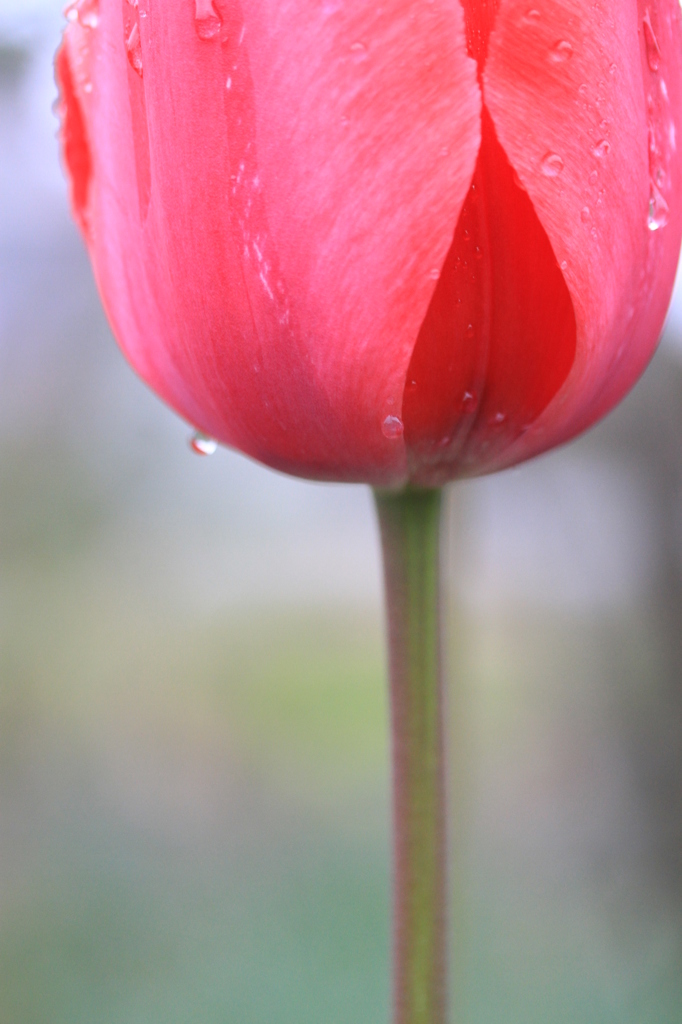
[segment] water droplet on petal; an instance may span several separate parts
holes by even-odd
[[[599,159],[603,158],[609,154],[611,147],[610,143],[605,139],[601,139],[593,149],[593,155]]]
[[[589,178],[589,183],[593,186],[597,184],[598,178],[598,172],[595,170],[590,173]]]
[[[589,206],[584,206],[581,211],[580,217],[582,222],[585,223],[589,222],[591,216],[591,212]]]
[[[440,277],[440,271],[438,267],[432,268],[429,272],[429,278],[433,280],[438,280]]]
[[[126,50],[129,63],[135,72],[141,77],[143,76],[143,67],[141,43],[139,29],[136,21],[126,41]]]
[[[190,441],[190,446],[193,452],[202,456],[209,456],[214,454],[218,447],[218,443],[211,437],[201,432],[195,432]]]
[[[567,40],[558,40],[551,49],[549,56],[551,61],[555,63],[563,63],[572,57],[573,53],[573,45]]]
[[[396,439],[402,436],[404,431],[404,425],[402,420],[400,417],[393,415],[387,415],[382,424],[382,432],[385,437],[389,439]]]
[[[473,338],[475,334],[475,330],[474,325],[470,323],[467,327],[466,330],[466,334],[467,338]]]
[[[559,154],[553,152],[549,152],[542,158],[541,165],[541,169],[543,174],[548,177],[556,177],[561,173],[564,168],[564,162]]]
[[[568,263],[566,260],[562,260],[564,261],[561,261],[560,268],[562,271],[566,271],[568,267]]]
[[[506,419],[506,414],[502,412],[498,412],[492,417],[491,422],[495,425],[501,425]]]
[[[205,41],[211,40],[219,34],[222,26],[222,22],[215,10],[212,0],[195,0],[195,27],[198,37]]]
[[[667,225],[669,218],[669,208],[666,201],[657,187],[652,180],[651,185],[648,216],[647,220],[648,226],[651,231],[655,231]]]
[[[99,4],[98,0],[75,0],[66,9],[64,13],[68,21],[73,22],[77,20],[82,26],[91,29],[95,29],[99,22]]]
[[[476,393],[471,391],[465,391],[462,397],[461,404],[462,411],[466,413],[470,413],[476,410],[478,403],[478,399]]]
[[[362,41],[355,41],[350,48],[352,59],[357,63],[363,62],[367,57],[367,47]]]
[[[646,9],[643,19],[643,27],[648,65],[651,71],[656,72],[660,68],[661,53],[657,39],[653,29],[649,10]]]

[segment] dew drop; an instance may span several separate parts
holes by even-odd
[[[466,329],[466,337],[470,339],[474,337],[475,331],[474,325],[470,323]]]
[[[650,187],[649,211],[647,220],[648,226],[651,231],[655,231],[667,225],[669,217],[669,208],[666,201],[653,181],[652,180]]]
[[[141,43],[139,29],[136,21],[126,41],[126,50],[129,63],[135,72],[141,77],[143,76],[143,67]]]
[[[491,418],[491,423],[498,426],[505,422],[506,418],[506,414],[502,412],[498,412]]]
[[[362,41],[357,41],[352,44],[350,48],[352,59],[357,63],[363,62],[367,57],[367,47]]]
[[[589,223],[591,216],[591,212],[589,206],[584,206],[581,211],[580,215],[582,223]]]
[[[201,432],[195,432],[190,441],[190,447],[195,454],[203,456],[208,456],[212,455],[217,451],[218,443],[208,435]]]
[[[463,412],[468,413],[474,412],[477,407],[478,401],[476,393],[471,391],[464,391],[461,402],[461,407]]]
[[[393,415],[387,415],[383,421],[382,426],[382,432],[385,437],[389,439],[396,439],[402,436],[404,431],[404,425],[402,420],[400,417]]]
[[[553,178],[558,176],[562,171],[564,167],[564,162],[559,154],[553,152],[549,152],[542,158],[541,165],[542,173],[547,177]]]
[[[440,277],[440,271],[438,267],[432,268],[429,272],[429,278],[433,280],[438,280]]]
[[[646,50],[648,64],[651,71],[656,72],[660,68],[661,53],[657,39],[653,29],[649,10],[646,9],[643,19],[643,28]]]
[[[222,26],[222,23],[214,8],[212,0],[195,0],[195,27],[198,37],[205,41],[211,40],[219,34]]]
[[[563,63],[572,57],[573,53],[573,45],[567,40],[558,40],[551,49],[549,55],[550,60],[554,63]]]
[[[560,265],[560,269],[563,271],[566,271],[568,267],[568,262],[565,260],[563,260]]]
[[[598,172],[594,169],[589,176],[589,183],[593,186],[597,184],[598,178]]]
[[[601,159],[608,155],[609,151],[610,153],[611,146],[607,139],[601,139],[593,149],[593,155],[598,158]]]
[[[77,21],[84,27],[91,29],[95,29],[99,22],[99,5],[98,0],[76,0],[66,8],[65,15],[68,21],[72,22]]]

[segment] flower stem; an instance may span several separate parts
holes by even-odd
[[[393,953],[394,961],[394,1024],[446,1024],[446,818],[439,568],[441,491],[408,489],[399,493],[375,492],[383,548],[389,649],[393,775],[394,889]]]

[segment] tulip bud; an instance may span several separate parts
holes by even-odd
[[[73,202],[115,336],[139,374],[198,430],[277,468],[311,478],[429,486],[510,466],[573,437],[608,412],[640,376],[658,341],[671,292],[682,234],[682,37],[679,0],[428,0],[388,0],[379,6],[330,0],[77,0],[67,11],[68,24],[57,59],[64,158]]]

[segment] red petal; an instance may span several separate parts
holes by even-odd
[[[519,185],[496,137],[489,114],[484,109],[482,143],[472,186],[461,214],[455,236],[411,360],[403,408],[408,454],[414,480],[435,486],[455,477],[477,472],[501,454],[530,427],[564,383],[575,357],[576,323],[570,296],[548,239],[528,197]]]
[[[55,59],[55,73],[59,90],[59,102],[58,106],[61,123],[60,136],[63,156],[70,182],[72,207],[74,216],[84,233],[87,233],[87,209],[92,170],[92,162],[83,113],[77,93],[66,43],[62,43]]]
[[[280,0],[200,4],[196,31],[193,4],[139,5],[142,79],[149,134],[151,197],[146,221],[141,222],[133,127],[120,0],[101,0],[97,103],[90,126],[96,152],[97,200],[93,252],[98,277],[118,337],[133,362],[153,387],[203,430],[275,466],[306,475],[389,483],[406,477],[405,446],[398,432],[382,433],[382,421],[399,416],[407,364],[436,284],[431,272],[443,264],[473,172],[479,141],[479,94],[474,63],[466,56],[462,10],[450,1],[393,0],[378,8],[329,0],[282,4]]]
[[[609,410],[624,394],[644,368],[657,342],[670,296],[682,231],[682,178],[676,148],[682,125],[682,77],[680,15],[678,0],[660,0],[647,4],[629,0],[606,0],[598,5],[580,0],[534,0],[532,10],[527,0],[502,0],[490,42],[484,81],[484,100],[490,111],[500,141],[531,200],[564,272],[577,320],[576,360],[567,381],[535,425],[501,457],[483,469],[510,464],[569,438]],[[653,180],[668,209],[666,225],[653,232],[647,224]],[[647,53],[645,15],[656,35],[659,59],[652,62]],[[543,171],[550,154],[559,156],[564,168],[553,177]]]

